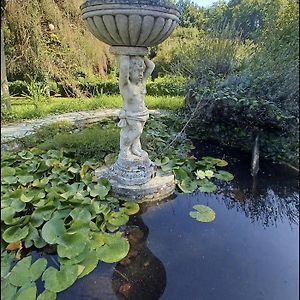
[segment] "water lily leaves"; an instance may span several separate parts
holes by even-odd
[[[18,182],[18,178],[15,176],[8,176],[4,177],[1,177],[2,182],[5,184],[14,184]]]
[[[16,212],[16,210],[14,208],[10,207],[6,207],[2,209],[1,210],[1,221],[2,221],[6,224],[7,224],[6,221],[11,221],[13,218]]]
[[[2,236],[3,240],[8,243],[14,243],[19,241],[23,239],[27,236],[29,232],[29,227],[27,226],[23,226],[25,227],[21,228],[18,226],[13,226],[5,230]]]
[[[133,215],[137,214],[139,212],[140,208],[140,206],[135,202],[126,202],[125,204],[124,202],[122,209],[121,207],[120,211],[125,213],[130,216]]]
[[[183,193],[189,193],[189,194],[194,192],[198,187],[197,182],[190,179],[191,178],[187,178],[185,179],[179,183],[178,182],[178,187],[180,188]]]
[[[129,251],[129,242],[124,238],[117,234],[113,234],[115,235],[106,235],[105,245],[104,245],[98,249],[97,250],[97,255],[98,259],[104,262],[109,263],[114,263],[119,261],[126,257]]]
[[[190,212],[189,214],[192,218],[197,220],[199,222],[209,223],[214,221],[216,217],[215,212],[210,208],[206,206],[202,205],[196,205],[192,207],[197,211]]]
[[[29,183],[34,181],[34,177],[31,175],[22,175],[24,176],[19,175],[18,177],[17,175],[19,183],[21,183],[23,185],[27,185]]]
[[[93,197],[97,197],[98,195],[101,200],[102,200],[106,199],[105,198],[108,194],[111,188],[111,186],[108,180],[104,179],[102,179],[98,182],[99,183],[93,186],[94,187],[89,187],[90,196]]]
[[[39,259],[31,265],[31,256],[28,257],[24,258],[20,261],[18,263],[12,270],[8,278],[9,281],[12,285],[20,287],[35,281],[39,278],[45,270],[47,265],[47,261],[44,257]]]
[[[4,167],[2,168],[1,169],[1,177],[4,177],[13,176],[17,173],[16,172],[15,168],[9,167]]]
[[[3,280],[5,281],[1,281],[1,299],[6,300],[15,300],[16,293],[17,291],[17,287],[9,283],[8,280]]]
[[[112,212],[108,217],[107,221],[112,225],[118,227],[125,225],[126,225],[129,220],[129,219],[128,215],[123,213],[124,212]]]
[[[176,180],[178,180],[180,182],[187,179],[188,177],[189,179],[189,175],[188,174],[184,169],[180,168],[175,170],[174,169],[174,174],[176,178]]]
[[[45,224],[42,229],[42,237],[47,243],[51,245],[56,244],[60,241],[62,236],[66,233],[66,228],[65,228],[63,220],[59,219],[52,219],[46,223]]]
[[[204,193],[211,193],[216,191],[217,190],[217,186],[213,183],[208,181],[202,181],[204,182],[200,182],[200,185],[199,190]]]
[[[71,259],[77,256],[85,250],[86,242],[87,244],[87,239],[84,234],[79,233],[69,234],[71,233],[66,233],[61,236],[57,242],[58,243],[57,250],[58,255],[63,258],[64,257]]]
[[[96,251],[91,251],[87,257],[81,262],[80,261],[80,265],[84,267],[83,271],[82,272],[78,277],[78,278],[82,278],[87,275],[91,273],[97,266],[99,261],[97,256]]]
[[[229,181],[230,181],[234,179],[234,177],[231,173],[224,171],[219,171],[216,175],[215,173],[215,177],[220,180]]]
[[[35,300],[36,298],[37,290],[35,282],[30,284],[26,285],[21,288],[17,293],[15,300],[25,300],[23,299],[30,300]]]
[[[21,158],[25,160],[29,160],[33,158],[34,156],[34,154],[29,151],[24,150],[18,153],[18,154]]]
[[[11,268],[11,265],[14,260],[15,256],[14,253],[10,253],[4,252],[5,253],[1,254],[1,279],[5,277],[9,272]]]
[[[44,240],[40,235],[40,232],[34,227],[30,224],[29,225],[29,233],[25,240],[25,246],[26,248],[30,248],[33,244],[36,248],[40,249],[43,248],[47,244]]]
[[[48,290],[45,290],[43,293],[38,296],[36,300],[55,300],[56,298],[56,293]]]
[[[62,265],[60,271],[52,267],[48,268],[44,273],[42,277],[42,281],[43,280],[45,285],[45,289],[56,293],[60,292],[66,289],[72,285],[76,280],[78,276],[78,266],[76,265],[72,265],[66,266]]]
[[[83,207],[77,207],[71,211],[70,215],[73,219],[74,220],[80,220],[84,222],[89,223],[92,217],[90,212],[87,208]]]

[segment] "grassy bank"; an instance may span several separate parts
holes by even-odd
[[[121,108],[122,104],[121,96],[108,96],[104,95],[99,97],[93,98],[50,98],[49,100],[38,103],[37,107],[27,99],[23,98],[12,98],[12,112],[1,117],[4,123],[21,121],[45,117],[52,114],[56,114],[79,111],[114,108]],[[147,96],[145,101],[148,108],[151,109],[168,109],[175,110],[183,107],[184,101],[184,97],[179,97],[161,96],[159,97]]]

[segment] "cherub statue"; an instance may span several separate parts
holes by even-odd
[[[120,141],[120,152],[119,159],[126,159],[147,158],[148,156],[146,151],[142,150],[140,138],[145,124],[149,117],[149,112],[145,104],[144,100],[146,93],[146,81],[151,75],[155,67],[154,63],[150,60],[141,56],[135,56],[119,55],[119,71],[120,69],[119,82],[120,92],[123,99],[123,107],[120,113],[120,121],[118,126],[121,128]]]

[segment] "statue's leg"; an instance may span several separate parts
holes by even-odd
[[[129,126],[127,126],[121,129],[120,138],[120,152],[119,156],[121,159],[125,159],[129,157],[131,153],[130,152],[131,141],[129,138]]]
[[[132,152],[136,155],[140,156],[141,157],[148,157],[148,153],[142,149],[141,140],[141,135],[142,135],[145,124],[145,122],[140,122],[141,129],[140,127],[139,130],[139,135],[135,140],[132,145]]]

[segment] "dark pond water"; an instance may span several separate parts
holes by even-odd
[[[101,264],[91,275],[79,281],[72,287],[57,297],[62,300],[88,300],[97,299],[102,300],[121,299],[144,300],[241,300],[295,300],[299,298],[299,229],[298,225],[299,215],[298,173],[287,167],[262,161],[260,173],[254,181],[250,174],[250,156],[237,151],[225,149],[211,143],[199,146],[196,155],[200,157],[207,155],[219,157],[221,152],[230,164],[229,170],[237,177],[218,194],[207,194],[179,195],[170,200],[159,204],[143,205],[141,214],[131,220],[131,225],[128,229],[132,246],[131,254],[132,258],[122,264],[112,265]],[[198,223],[188,216],[194,204],[204,204],[214,209],[217,217],[213,223],[207,224]]]

